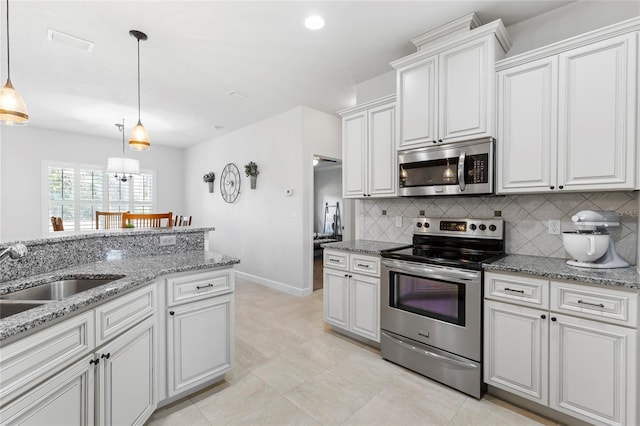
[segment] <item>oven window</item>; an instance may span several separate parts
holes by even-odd
[[[461,284],[398,273],[391,271],[390,282],[390,297],[389,302],[390,306],[395,308],[462,326],[465,326],[465,285]]]

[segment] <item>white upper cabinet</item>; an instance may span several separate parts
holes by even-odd
[[[343,164],[343,198],[384,197],[395,196],[397,192],[395,136],[395,96],[391,95],[338,113],[343,116],[342,136]]]
[[[640,25],[640,19],[632,20],[505,60],[497,63],[498,97],[498,137],[497,141],[498,165],[498,193],[516,193],[562,191],[630,190],[636,186],[637,71],[637,33],[628,31]]]
[[[393,62],[397,72],[398,114],[398,132],[397,143],[398,149],[411,149],[435,143],[443,143],[495,136],[494,91],[495,70],[494,66],[496,59],[501,59],[511,45],[501,20],[464,32],[422,48],[416,53]]]

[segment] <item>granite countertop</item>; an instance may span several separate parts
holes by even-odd
[[[483,265],[486,271],[508,272],[532,275],[554,279],[570,280],[588,284],[619,287],[640,291],[640,275],[634,266],[625,268],[605,269],[591,269],[571,266],[566,264],[566,259],[541,257],[521,255],[509,255],[493,263]]]
[[[124,277],[95,288],[58,301],[47,303],[41,306],[0,320],[0,341],[39,326],[55,319],[90,306],[95,306],[116,295],[148,283],[161,276],[174,273],[202,270],[213,268],[230,266],[240,263],[239,259],[212,252],[199,251],[174,254],[103,261],[57,270],[42,274],[0,283],[0,295],[60,279],[81,278],[97,278],[113,276],[124,276]]]
[[[322,244],[321,247],[327,249],[331,249],[362,253],[373,255],[380,255],[380,252],[386,250],[390,250],[412,246],[408,243],[397,243],[368,240],[356,240],[352,241],[345,241]]]

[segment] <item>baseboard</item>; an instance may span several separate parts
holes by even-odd
[[[235,270],[235,275],[240,278],[263,285],[270,288],[292,295],[301,297],[310,295],[313,293],[313,289],[311,287],[302,289],[295,287],[276,281],[267,279],[243,272]]]

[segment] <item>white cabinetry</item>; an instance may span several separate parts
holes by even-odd
[[[339,112],[343,121],[343,197],[352,198],[386,196],[394,196],[396,192],[396,181],[397,177],[395,143],[395,95],[393,95],[345,110]]]
[[[325,322],[376,342],[380,342],[379,329],[380,257],[325,249],[324,254],[324,280],[323,284],[324,304],[324,318]]]
[[[231,370],[233,363],[233,305],[234,275],[232,269],[222,269],[199,274],[192,274],[167,278],[167,341],[168,345],[167,360],[167,373],[168,397],[174,397],[194,387],[211,381]]]
[[[488,272],[485,276],[485,382],[492,385],[590,423],[613,425],[637,424],[638,419],[638,292],[555,281],[548,281],[525,276]],[[500,284],[510,289],[506,292],[496,291]],[[543,297],[534,297],[537,292]]]
[[[510,45],[500,20],[475,29],[447,40],[392,63],[397,72],[398,114],[398,136],[397,145],[400,150],[421,147],[434,143],[453,142],[484,137],[495,137],[494,98],[494,64],[496,59],[501,59]],[[496,31],[500,36],[500,41],[497,40]]]
[[[607,29],[592,33],[496,63],[498,71],[498,193],[515,193],[561,191],[625,190],[634,188],[635,183],[637,107],[637,33],[619,34],[623,29],[613,26]]]

